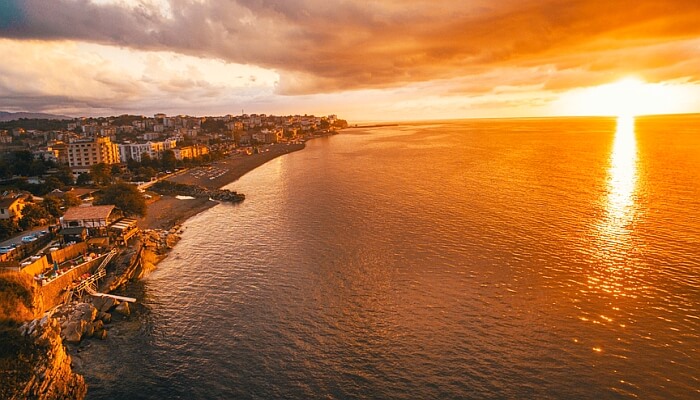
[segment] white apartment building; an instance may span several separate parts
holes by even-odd
[[[164,151],[175,148],[177,143],[175,139],[168,139],[164,141],[141,143],[131,143],[119,144],[120,157],[122,162],[126,162],[130,159],[140,162],[144,153],[147,153],[151,159],[156,159],[161,158]]]

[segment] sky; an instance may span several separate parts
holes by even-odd
[[[700,112],[700,3],[696,0],[630,1],[600,0],[387,0],[381,1],[335,0],[2,0],[0,10],[0,111],[46,112],[76,116],[102,116],[132,114],[236,115],[242,113],[338,115],[351,121],[365,121],[575,115],[603,115]]]

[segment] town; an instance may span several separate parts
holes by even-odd
[[[261,114],[212,117],[171,116],[160,113],[150,117],[127,115],[104,118],[82,118],[67,120],[22,119],[0,123],[0,241],[22,230],[31,228],[47,219],[60,217],[66,209],[89,201],[97,190],[117,181],[139,183],[148,182],[162,175],[184,168],[203,164],[235,154],[251,154],[268,145],[302,142],[312,137],[332,133],[348,124],[334,115],[318,117],[312,115],[276,116]],[[44,201],[46,196],[49,200],[44,206],[44,213],[36,207],[24,207]]]
[[[132,240],[159,245],[160,233],[143,236],[137,221],[146,215],[147,205],[159,200],[160,217],[172,217],[173,212],[166,210],[160,196],[200,198],[210,207],[210,200],[229,202],[243,201],[243,195],[220,188],[228,177],[224,173],[226,159],[250,169],[276,156],[303,148],[303,143],[311,138],[329,135],[347,126],[347,122],[336,117],[248,115],[215,117],[168,116],[163,113],[149,117],[128,115],[106,118],[83,118],[68,120],[22,119],[0,123],[0,272],[4,278],[28,282],[42,299],[40,307],[29,312],[35,313],[95,292],[112,257],[127,248]],[[157,226],[173,227],[169,220]],[[122,283],[106,285],[112,290]],[[205,179],[206,185],[191,184]],[[257,161],[244,164],[248,159]]]

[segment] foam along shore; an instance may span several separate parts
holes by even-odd
[[[166,179],[173,182],[200,186],[210,190],[215,190],[234,182],[247,173],[275,158],[305,148],[303,142],[293,144],[277,144],[260,147],[260,152],[248,155],[242,154],[237,154],[221,160],[214,162],[209,166],[192,168]],[[138,226],[143,229],[168,229],[183,222],[187,219],[219,203],[204,198],[184,199],[171,196],[161,196],[148,205],[146,216],[138,220]]]

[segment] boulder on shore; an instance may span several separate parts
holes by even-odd
[[[83,334],[85,330],[86,324],[83,320],[78,320],[76,321],[70,321],[62,331],[61,333],[64,338],[66,342],[76,344],[80,342],[82,338]]]
[[[105,313],[101,313],[99,317],[98,318],[105,324],[107,324],[111,322],[112,316],[110,313],[106,312]]]
[[[98,339],[102,340],[106,339],[107,335],[107,330],[103,329],[99,329],[101,330],[96,330],[93,335],[93,337]]]
[[[92,304],[88,303],[78,303],[75,307],[69,318],[71,321],[80,320],[84,321],[86,323],[91,323],[96,318],[97,314],[97,310]]]
[[[116,299],[109,297],[96,297],[92,299],[92,303],[97,310],[104,313],[109,311],[119,303]]]
[[[96,332],[102,329],[104,329],[104,322],[100,319],[98,319],[92,323],[93,328],[93,332]]]
[[[130,308],[128,302],[122,302],[118,304],[114,310],[116,312],[124,316],[129,316],[130,314]]]

